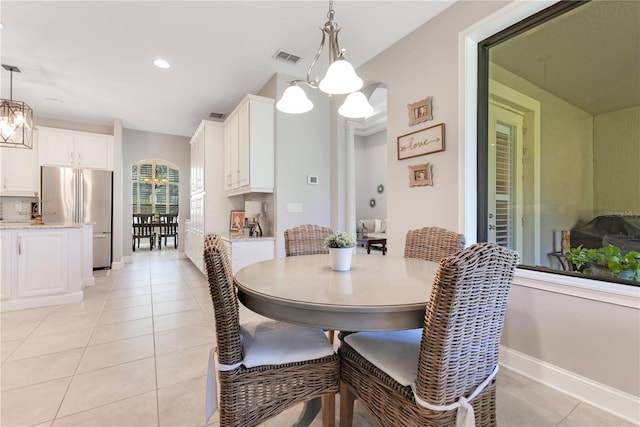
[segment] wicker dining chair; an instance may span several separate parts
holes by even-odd
[[[218,409],[220,426],[254,427],[295,404],[322,396],[323,426],[333,426],[335,422],[335,395],[339,388],[339,358],[321,330],[272,321],[267,321],[240,325],[239,306],[229,260],[223,241],[218,235],[211,234],[206,236],[204,246],[204,258],[214,310],[217,341],[217,361],[211,356],[208,383],[214,388],[216,370],[220,389],[218,405],[215,391],[207,394],[208,418]]]
[[[329,249],[324,246],[325,239],[330,235],[333,234],[333,230],[327,227],[317,225],[305,224],[284,231],[285,249],[285,253],[287,257],[292,256],[296,256],[320,254],[329,254]],[[328,330],[327,332],[330,343],[334,342],[335,330]]]
[[[340,336],[341,345],[338,351],[341,359],[340,426],[350,426],[352,422],[354,398],[356,395],[381,426],[397,426],[400,419],[403,425],[438,426],[455,426],[457,417],[467,413],[477,426],[496,426],[495,397],[499,343],[505,315],[508,295],[518,260],[518,253],[490,243],[477,243],[458,253],[441,261],[427,308],[423,328],[409,331],[375,332],[361,332]],[[471,412],[463,399],[472,406]]]
[[[464,235],[460,234],[438,227],[425,227],[408,231],[406,235],[404,257],[424,259],[430,261],[438,262],[442,259],[452,255],[464,249],[465,243]]]
[[[329,250],[323,246],[326,237],[333,233],[332,229],[317,225],[306,224],[291,228],[284,231],[285,250],[286,256],[312,255],[315,254],[328,254]]]

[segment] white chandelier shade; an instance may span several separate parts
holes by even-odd
[[[319,84],[319,89],[328,94],[348,94],[360,90],[363,85],[362,79],[358,77],[352,65],[345,58],[339,58],[330,65],[324,78]]]
[[[369,103],[365,95],[361,92],[353,92],[347,96],[343,104],[338,111],[341,116],[348,118],[361,118],[366,117],[372,114],[374,109]]]
[[[277,102],[276,107],[279,110],[285,113],[292,114],[301,114],[310,111],[313,107],[313,103],[308,98],[304,90],[295,84],[292,84],[285,90],[281,99]]]

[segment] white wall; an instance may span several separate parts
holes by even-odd
[[[123,129],[123,145],[122,178],[123,184],[122,201],[123,223],[122,221],[123,252],[124,256],[131,256],[132,252],[130,239],[127,237],[131,235],[131,223],[128,219],[132,216],[131,193],[131,166],[142,159],[160,159],[171,163],[179,167],[180,181],[179,220],[180,218],[178,251],[184,254],[184,219],[189,217],[190,207],[190,138],[128,129]]]
[[[640,151],[640,106],[625,109],[595,116],[594,129],[594,171],[595,215],[640,215]]]
[[[276,110],[276,131],[275,181],[276,185],[275,200],[275,220],[276,258],[285,256],[283,233],[286,229],[303,224],[315,224],[329,227],[331,223],[330,218],[330,187],[332,178],[330,174],[329,103],[328,97],[321,91],[302,86],[315,107],[309,112],[297,115],[286,114]],[[293,77],[284,75],[277,75],[277,99],[279,99]],[[314,185],[307,184],[307,175],[314,175],[318,177],[318,184]],[[302,212],[290,212],[288,208],[289,203],[301,206]]]
[[[517,2],[511,3],[475,1],[456,3],[436,17],[358,69],[363,80],[384,82],[388,89],[388,131],[387,142],[389,186],[388,198],[389,244],[391,254],[401,255],[406,230],[426,225],[440,226],[453,230],[458,230],[458,218],[464,218],[463,224],[473,223],[475,211],[459,212],[459,200],[466,200],[465,193],[475,194],[475,189],[465,186],[469,181],[474,186],[473,179],[459,182],[462,149],[473,152],[476,143],[472,128],[458,121],[460,117],[475,122],[474,114],[462,114],[470,108],[465,97],[467,93],[475,94],[474,89],[458,71],[478,68],[472,64],[466,69],[468,40],[460,40],[461,34],[478,34],[480,26],[502,29],[516,21],[495,25],[487,17],[503,7],[508,11],[500,11],[498,16],[516,16],[515,8],[522,7],[532,10],[538,7],[532,2]],[[509,301],[503,345],[540,362],[537,366],[542,367],[546,363],[602,385],[602,389],[614,388],[610,395],[633,396],[626,400],[637,411],[637,398],[640,394],[640,313],[637,307],[637,294],[617,286],[595,286],[588,297],[559,294],[576,282],[560,276],[540,273],[533,279],[524,279],[524,272],[519,271]],[[446,151],[418,158],[398,161],[395,155],[397,136],[441,122],[446,123]],[[407,124],[407,104],[433,95],[433,122],[411,127]],[[434,186],[408,188],[407,165],[427,161],[433,164]],[[615,301],[599,301],[609,291],[630,296],[631,306]],[[547,282],[547,288],[534,288],[543,277]],[[469,48],[471,52],[478,51],[474,45]],[[466,171],[473,177],[476,171]],[[597,281],[585,281],[597,285]]]

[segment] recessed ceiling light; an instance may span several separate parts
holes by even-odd
[[[170,65],[166,60],[159,58],[153,61],[154,65],[160,68],[170,68]]]

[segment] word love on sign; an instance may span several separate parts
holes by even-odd
[[[443,123],[418,131],[397,137],[397,148],[398,160],[401,160],[433,153],[445,150],[445,127]]]

